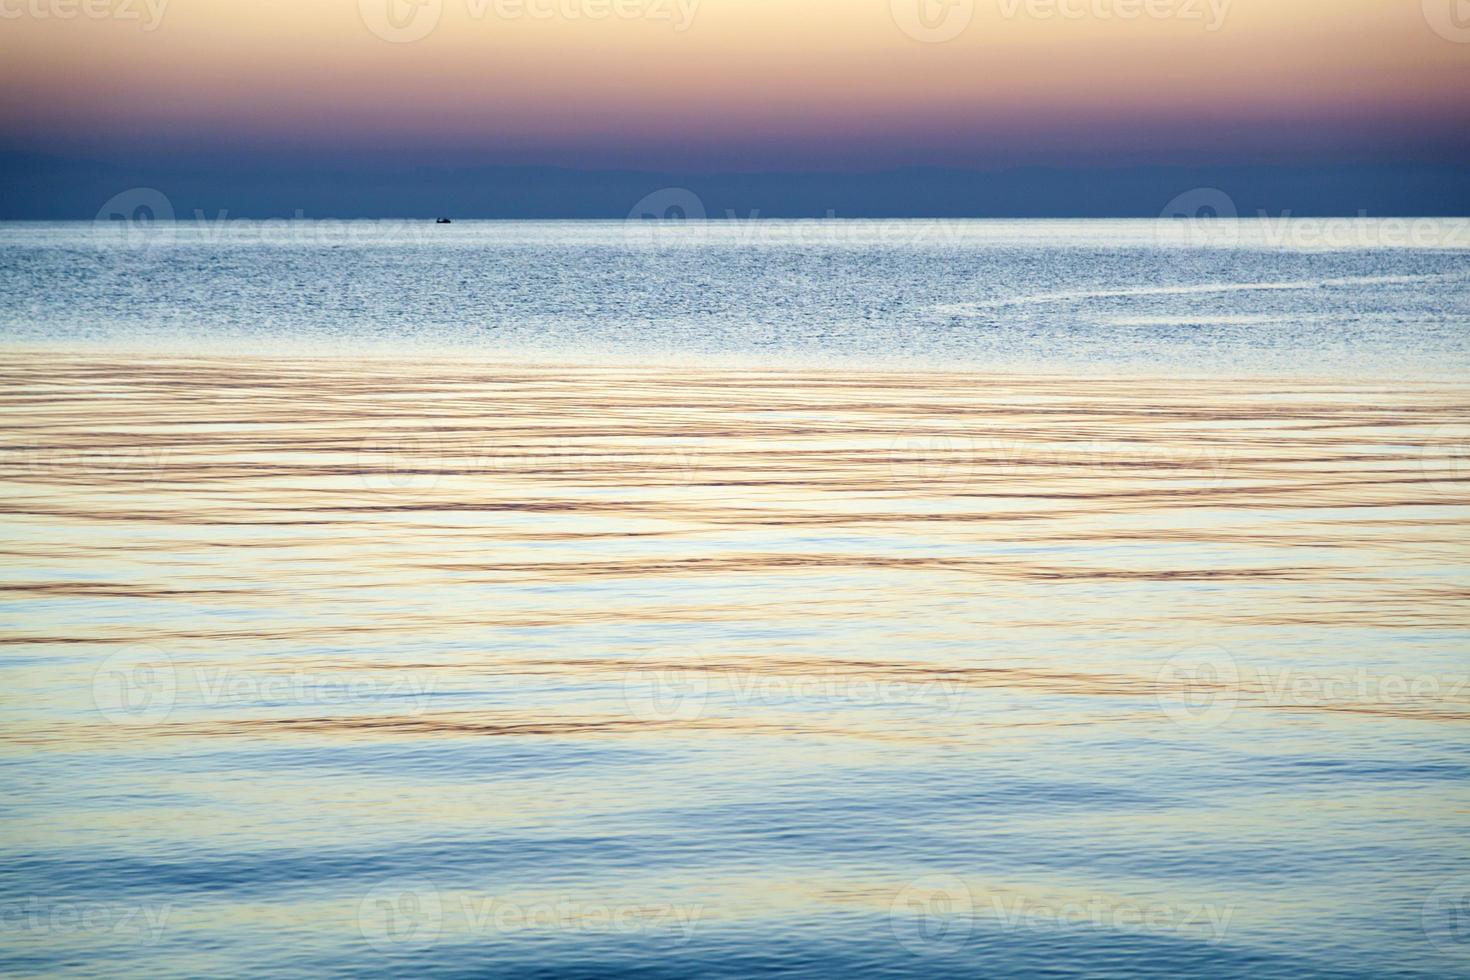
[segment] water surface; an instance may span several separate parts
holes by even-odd
[[[1465,390],[1442,384],[1112,381],[943,374],[642,370],[497,363],[168,358],[29,351],[7,357],[3,670],[7,831],[1,880],[13,911],[5,967],[19,973],[278,974],[612,969],[977,972],[1454,975],[1467,966],[1457,920],[1467,862],[1464,443],[1443,426],[1470,422]]]
[[[1136,226],[997,223],[945,251],[877,242],[804,247],[661,239],[631,247],[614,226],[470,226],[431,244],[152,241],[101,247],[76,225],[0,228],[0,403],[0,746],[5,832],[0,848],[0,969],[19,975],[650,975],[1463,976],[1470,968],[1467,446],[1463,258],[1447,248],[1307,249],[1244,243],[1159,245]]]
[[[242,221],[223,216],[173,223],[0,223],[0,331],[12,339],[183,347],[227,344],[253,353],[302,349],[351,354],[372,346],[390,355],[410,348],[563,358],[578,363],[669,358],[884,368],[911,365],[1035,371],[1418,374],[1470,371],[1470,219],[1055,221],[662,221],[588,222]]]

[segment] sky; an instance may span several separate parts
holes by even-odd
[[[1042,166],[1079,171],[1152,167],[1238,167],[1287,171],[1340,166],[1465,168],[1470,152],[1470,0],[310,0],[0,0],[0,152],[133,166],[263,166],[361,171],[400,167],[554,167],[675,173],[862,172],[907,166],[985,171]]]

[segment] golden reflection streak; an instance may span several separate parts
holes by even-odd
[[[468,684],[481,672],[608,679],[632,670],[736,671],[753,678],[820,676],[1129,700],[1161,693],[1141,644],[1310,625],[1326,636],[1409,629],[1428,634],[1465,629],[1469,392],[1462,384],[1365,380],[1155,379],[809,370],[646,368],[517,363],[176,357],[147,363],[133,356],[18,349],[0,365],[0,452],[8,598],[48,604],[0,629],[0,646],[26,656],[71,649],[88,659],[136,642],[167,648],[182,668],[204,663],[253,670],[440,672]],[[293,717],[182,720],[128,729],[130,736],[360,733],[579,736],[680,731],[922,738],[861,712],[835,725],[764,710],[668,722],[455,710],[318,717],[303,709]],[[813,655],[806,637],[736,643],[696,664],[598,631],[655,627],[734,631],[747,619],[798,632],[803,624],[855,649]],[[1370,719],[1465,721],[1459,693],[1391,703],[1269,703],[1246,685],[1241,707],[1336,713]],[[374,647],[360,661],[326,662],[260,644],[348,646],[391,641],[400,649],[434,645],[439,659],[417,664]],[[538,631],[590,630],[597,656],[553,658],[514,648]],[[1071,637],[1114,629],[1126,614],[1134,635],[1099,641],[1106,672],[1054,661]],[[60,724],[44,735],[23,711],[3,723],[7,739],[50,742],[104,738],[104,729]],[[135,602],[153,614],[69,617],[68,609]],[[910,664],[865,647],[910,636]],[[882,640],[864,639],[862,623],[885,624]],[[1006,639],[1014,662],[997,662],[995,638]],[[1019,727],[1039,722],[1017,715],[997,724]],[[954,735],[941,718],[931,737]]]

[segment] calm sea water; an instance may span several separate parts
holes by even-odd
[[[681,221],[581,222],[241,221],[222,216],[196,222],[0,223],[0,330],[11,339],[236,345],[253,353],[287,345],[350,354],[366,347],[468,350],[476,354],[542,352],[587,359],[683,355],[893,366],[899,362],[1049,370],[1378,371],[1466,370],[1470,363],[1470,219],[1161,221]]]
[[[1470,973],[1470,386],[1465,385],[1468,268],[1451,223],[1211,227],[1041,222],[769,226],[457,224],[445,227],[255,226],[0,225],[0,549],[0,808],[0,971],[67,976],[902,975],[1455,977]]]

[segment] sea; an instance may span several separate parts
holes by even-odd
[[[0,972],[13,976],[156,977],[1458,977],[1470,975],[1470,227],[1466,219],[1058,221],[251,221],[0,223]]]

